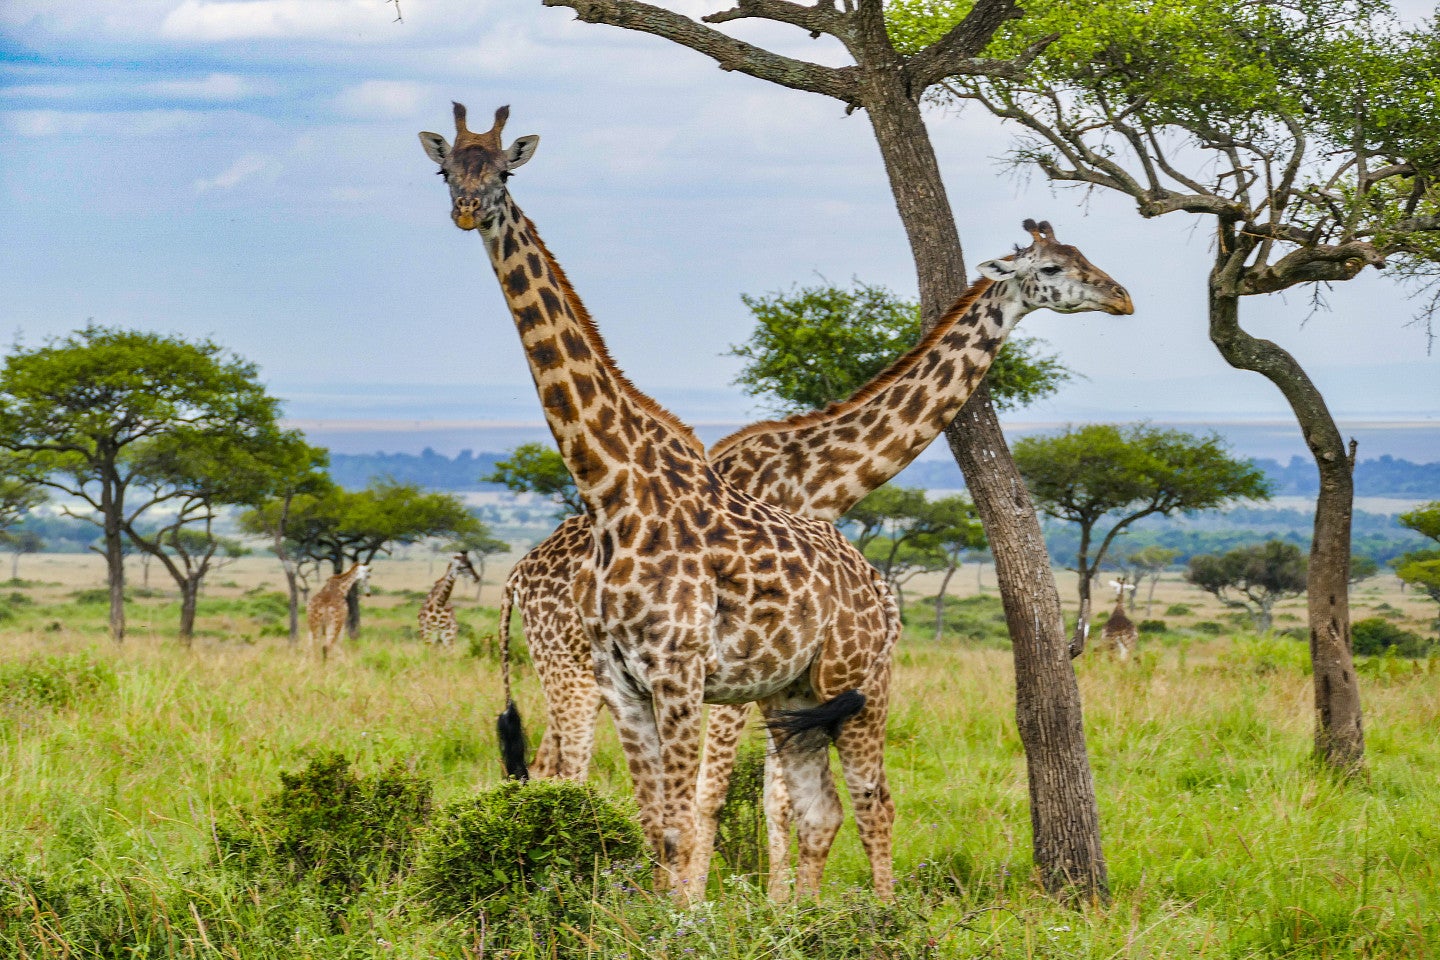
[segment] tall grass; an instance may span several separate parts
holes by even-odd
[[[1072,910],[1041,895],[1033,874],[1024,754],[1015,731],[1011,658],[990,639],[932,642],[920,608],[899,653],[887,761],[898,810],[895,850],[899,892],[894,906],[877,905],[866,892],[868,869],[852,827],[841,831],[819,903],[768,905],[754,879],[714,871],[709,904],[690,912],[601,874],[587,887],[546,890],[521,912],[439,918],[418,907],[404,877],[376,878],[338,911],[299,887],[276,893],[219,868],[214,824],[257,806],[280,787],[280,775],[337,750],[365,774],[400,762],[431,785],[439,805],[500,782],[491,729],[501,705],[497,671],[487,659],[425,647],[411,639],[412,604],[367,608],[366,635],[327,664],[263,630],[282,610],[265,595],[215,602],[202,619],[202,642],[187,653],[174,642],[161,601],[137,603],[135,635],[120,649],[103,640],[103,606],[14,603],[0,639],[0,957],[448,957],[586,955],[613,957],[1436,957],[1440,946],[1440,671],[1432,659],[1364,674],[1369,773],[1353,783],[1334,780],[1310,764],[1312,701],[1302,645],[1285,638],[1167,634],[1126,665],[1088,656],[1077,662],[1114,899]],[[594,779],[603,795],[628,797],[628,778],[608,720],[603,724]],[[544,722],[538,684],[527,671],[517,689],[533,737]],[[478,635],[493,631],[494,613],[467,613]]]

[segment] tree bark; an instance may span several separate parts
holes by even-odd
[[[1289,403],[1320,473],[1320,492],[1316,502],[1314,528],[1307,577],[1309,637],[1314,676],[1315,756],[1321,763],[1343,774],[1358,772],[1364,765],[1363,715],[1352,655],[1348,599],[1353,501],[1353,463],[1322,395],[1296,360],[1276,343],[1249,335],[1239,326],[1239,299],[1231,265],[1235,262],[1234,239],[1222,224],[1221,240],[1209,287],[1210,338],[1230,366],[1260,373],[1277,386]]]
[[[936,623],[935,642],[941,642],[943,635],[944,603],[949,582],[959,567],[959,563],[952,562],[947,568],[936,597],[935,606],[935,615]]]
[[[188,648],[192,647],[198,600],[199,580],[184,580],[180,582],[181,596],[181,606],[179,630],[179,641],[183,647]]]
[[[986,385],[982,383],[945,434],[975,502],[991,546],[1015,657],[1018,729],[1026,751],[1033,834],[1033,857],[1046,889],[1053,893],[1073,892],[1083,898],[1108,899],[1108,877],[1100,840],[1098,810],[1085,742],[1080,696],[1070,659],[1058,591],[1034,506],[1012,459]],[[874,17],[860,17],[853,51],[859,62],[862,95],[915,260],[922,310],[927,330],[968,285],[959,235],[919,104],[907,91],[903,65],[885,35],[883,19],[876,9]]]
[[[122,519],[124,506],[122,496],[108,475],[102,486],[102,516],[103,550],[106,561],[109,593],[109,623],[111,638],[117,644],[123,644],[126,624],[124,602],[125,579]],[[103,467],[104,472],[113,474],[113,470]]]

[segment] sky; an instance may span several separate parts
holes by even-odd
[[[349,0],[3,0],[0,24],[0,342],[34,346],[93,321],[215,339],[253,362],[299,423],[539,422],[540,414],[516,335],[478,237],[450,225],[448,195],[415,135],[425,129],[453,136],[450,100],[464,101],[476,119],[510,103],[509,136],[541,135],[537,156],[510,181],[511,192],[560,260],[630,378],[692,422],[740,423],[764,411],[732,385],[740,363],[726,352],[753,328],[740,296],[855,278],[914,296],[914,270],[867,120],[832,101],[719,70],[705,57],[657,38],[584,23],[534,0],[399,0]],[[1142,221],[1129,202],[1018,177],[1001,162],[1010,134],[982,112],[931,109],[928,120],[971,267],[1026,240],[1020,221],[1043,218],[1133,293],[1135,316],[1031,314],[1020,331],[1043,339],[1079,377],[1058,395],[1009,416],[1022,421],[1280,419],[1289,411],[1267,380],[1226,367],[1204,334],[1209,223],[1183,214]],[[1244,301],[1245,326],[1291,350],[1315,379],[1341,422],[1401,420],[1440,426],[1440,367],[1405,289],[1373,271],[1330,292],[1330,312],[1313,313],[1306,291]],[[732,32],[795,56],[838,65],[844,53],[789,28],[745,26]],[[670,0],[669,7],[697,15],[729,4]]]

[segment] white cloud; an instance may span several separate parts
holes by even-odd
[[[209,101],[236,101],[265,92],[269,85],[235,74],[225,73],[212,73],[207,76],[150,82],[143,85],[144,90],[163,97]]]
[[[376,28],[393,20],[393,7],[383,6],[375,0],[185,0],[166,16],[160,28],[161,36],[171,40],[209,42],[249,39],[313,39],[343,42],[357,37],[357,29]]]
[[[434,101],[438,95],[427,85],[404,81],[369,80],[341,91],[334,99],[334,105],[338,111],[351,116],[374,119],[404,119],[416,116],[424,106]]]
[[[0,123],[8,130],[24,138],[38,138],[74,134],[93,136],[142,137],[199,126],[204,122],[204,114],[185,110],[151,110],[103,112],[51,110],[17,110],[0,113]]]
[[[262,174],[273,176],[280,170],[279,164],[271,158],[257,154],[246,154],[239,158],[222,172],[213,178],[195,180],[195,187],[198,193],[213,189],[229,190],[243,181]]]

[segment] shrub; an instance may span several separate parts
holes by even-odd
[[[90,588],[71,592],[70,597],[76,605],[105,605],[109,603],[109,588]]]
[[[947,637],[956,636],[974,641],[985,641],[1008,645],[1009,635],[1002,602],[998,596],[978,594],[963,598],[946,597],[944,619],[945,625],[944,632]],[[932,601],[926,601],[925,610],[931,610]]]
[[[766,749],[764,742],[752,741],[740,744],[725,800],[718,815],[715,848],[733,873],[760,874],[765,870],[767,861],[766,824],[763,801]]]
[[[1164,612],[1164,616],[1188,616],[1193,612],[1193,608],[1187,604],[1179,603],[1175,603],[1168,606]]]
[[[1405,630],[1385,618],[1375,617],[1355,621],[1351,626],[1353,652],[1358,655],[1379,655],[1392,651],[1398,656],[1415,658],[1427,656],[1433,644],[1421,635]]]
[[[1168,629],[1166,621],[1158,619],[1147,619],[1140,621],[1137,625],[1137,631],[1144,634],[1163,633]]]
[[[430,783],[407,772],[398,760],[377,774],[359,778],[351,771],[348,759],[338,752],[328,752],[314,758],[302,772],[280,774],[281,790],[261,802],[256,811],[216,826],[216,837],[224,863],[258,879],[273,878],[286,882],[303,878],[341,895],[358,891],[368,879],[384,880],[407,868],[414,855],[417,832],[428,820],[432,807]]]
[[[94,661],[82,654],[63,657],[39,657],[16,663],[0,665],[0,702],[52,707],[68,707],[85,697],[115,686],[114,670],[106,663]]]
[[[1218,636],[1226,632],[1226,626],[1215,621],[1201,621],[1192,625],[1191,629],[1200,633]]]
[[[439,916],[459,916],[483,907],[503,912],[552,880],[589,879],[601,862],[634,860],[643,854],[643,838],[635,821],[586,785],[563,781],[507,782],[489,791],[456,801],[443,808],[420,848],[413,878],[416,894]]]

